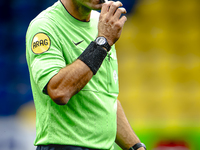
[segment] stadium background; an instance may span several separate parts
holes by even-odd
[[[128,11],[128,20],[125,25],[121,38],[116,45],[119,63],[119,71],[120,91],[119,98],[124,108],[126,114],[135,132],[146,145],[149,150],[198,150],[200,146],[199,140],[200,138],[200,16],[200,0],[121,0]],[[33,142],[35,135],[35,113],[28,72],[25,56],[25,35],[29,22],[42,10],[53,4],[57,0],[0,0],[0,69],[1,67],[0,79],[0,150],[34,150]]]

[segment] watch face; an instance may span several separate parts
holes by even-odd
[[[96,43],[100,45],[104,45],[106,43],[106,39],[103,37],[99,37],[96,39]]]

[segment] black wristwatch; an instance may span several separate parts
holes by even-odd
[[[145,147],[143,148],[146,150],[146,146],[142,143],[138,143],[136,144],[129,149],[130,150],[136,150],[141,147]]]
[[[107,41],[107,39],[106,38],[101,36],[102,37],[97,37],[95,41],[97,45],[98,45],[102,47],[106,48],[107,52],[109,52],[111,48],[111,47]]]

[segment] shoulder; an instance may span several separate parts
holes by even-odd
[[[56,24],[57,24],[55,19],[55,11],[54,11],[56,8],[56,2],[54,5],[50,7],[43,11],[31,21],[28,27],[26,34],[26,43],[28,47],[29,47],[33,46],[34,48],[34,41],[36,41],[35,43],[38,44],[37,42],[39,41],[43,44],[47,43],[47,40],[49,44],[50,43],[50,39],[56,41],[58,41],[58,37],[56,35]]]
[[[33,20],[32,21],[29,26],[26,34],[26,40],[30,42],[31,42],[32,39],[38,34],[43,33],[43,35],[49,36],[50,33],[53,33],[52,30],[54,27],[52,26],[54,26],[52,22],[50,21],[51,20],[45,17],[39,17],[41,18],[36,18]]]
[[[30,28],[34,28],[34,27],[38,28],[42,28],[47,29],[47,27],[48,25],[53,26],[51,25],[56,24],[55,21],[57,20],[55,20],[58,8],[57,10],[57,8],[59,4],[57,1],[56,3],[53,3],[55,4],[51,6],[44,10],[33,19],[30,23],[28,29]]]

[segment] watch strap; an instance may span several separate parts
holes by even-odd
[[[108,43],[108,42],[105,43],[104,45],[102,45],[103,47],[106,48],[107,52],[109,52],[111,48],[111,46]],[[107,40],[106,40],[107,41]]]
[[[128,150],[136,150],[141,147],[145,147],[143,148],[146,150],[146,148],[145,144],[141,143],[137,143]]]

